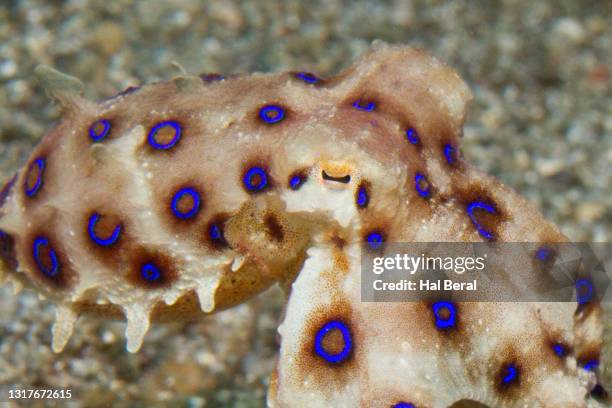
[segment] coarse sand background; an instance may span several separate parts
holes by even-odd
[[[23,163],[32,148],[58,118],[59,112],[32,78],[36,64],[47,64],[83,80],[88,98],[101,99],[130,86],[170,78],[178,73],[172,62],[179,62],[189,73],[214,72],[230,73],[303,69],[332,76],[368,48],[373,39],[424,47],[457,70],[475,92],[461,149],[468,159],[529,198],[574,241],[610,242],[612,218],[612,108],[611,87],[612,23],[610,2],[602,1],[364,1],[230,1],[160,0],[136,2],[79,0],[69,1],[3,1],[0,5],[0,180],[7,180]],[[74,406],[151,406],[264,407],[265,394],[277,347],[276,329],[283,300],[279,290],[271,290],[245,305],[195,323],[155,326],[149,333],[140,352],[132,355],[124,350],[123,323],[98,321],[85,317],[78,322],[75,333],[63,354],[55,355],[49,349],[53,308],[29,290],[15,297],[8,288],[0,289],[0,386],[72,389]],[[612,388],[612,319],[607,317],[606,345],[602,371],[607,389]]]

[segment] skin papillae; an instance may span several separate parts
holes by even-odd
[[[446,407],[464,399],[498,407],[581,407],[597,403],[588,396],[598,380],[586,362],[598,361],[602,335],[601,311],[597,303],[579,307],[574,303],[452,303],[456,324],[442,329],[435,323],[440,314],[427,302],[365,303],[360,300],[360,249],[363,241],[406,242],[517,242],[556,243],[568,240],[533,207],[512,190],[474,168],[461,157],[458,145],[471,92],[455,72],[422,50],[374,42],[372,49],[336,78],[322,79],[307,73],[256,74],[231,77],[189,75],[127,91],[98,103],[83,99],[80,81],[43,66],[36,73],[46,92],[63,107],[63,120],[41,140],[22,169],[0,194],[0,245],[4,280],[36,290],[57,305],[57,320],[53,327],[53,349],[59,353],[68,341],[78,315],[92,313],[111,318],[126,318],[127,350],[137,352],[151,321],[190,319],[242,303],[277,282],[287,289],[288,299],[282,325],[279,359],[271,381],[268,404],[273,407]],[[563,354],[552,345],[563,344]]]

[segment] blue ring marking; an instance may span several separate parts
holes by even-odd
[[[342,362],[348,358],[352,348],[352,341],[351,334],[348,327],[343,322],[334,320],[327,323],[317,331],[315,338],[315,352],[326,361],[333,364],[337,364]],[[329,354],[324,348],[322,344],[323,340],[327,334],[334,330],[339,330],[342,334],[344,345],[343,349],[338,354]]]
[[[55,250],[51,247],[48,239],[44,237],[37,237],[34,242],[33,247],[33,255],[36,263],[39,269],[44,275],[48,277],[53,278],[58,274],[59,270],[59,262]],[[41,247],[46,247],[48,252],[48,256],[51,261],[51,268],[47,268],[42,262],[40,258],[40,253]]]
[[[251,167],[245,174],[243,178],[243,183],[247,189],[254,192],[258,192],[264,189],[268,185],[267,175],[266,171],[260,167]],[[259,182],[255,184],[252,179],[259,176]]]
[[[367,235],[366,240],[372,249],[377,249],[381,247],[384,241],[384,237],[383,236],[380,232],[375,231],[373,232],[372,232]]]
[[[417,131],[413,128],[410,128],[406,130],[406,135],[407,139],[411,144],[416,145],[418,144],[420,139],[419,138]]]
[[[415,187],[419,195],[424,198],[427,198],[431,195],[430,190],[429,183],[427,179],[424,175],[420,173],[416,173],[415,178]],[[421,188],[421,184],[424,182],[428,186],[425,189]]]
[[[149,282],[154,282],[160,279],[161,277],[161,270],[154,264],[150,262],[149,262],[142,264],[141,270],[141,274],[142,278]]]
[[[371,101],[366,103],[365,105],[363,104],[361,98],[355,101],[352,105],[354,107],[360,110],[367,111],[365,112],[370,112],[374,110],[376,105],[375,104],[375,103]]]
[[[223,235],[222,231],[219,226],[215,224],[211,224],[209,228],[209,237],[214,241],[222,241],[223,239]]]
[[[362,186],[359,187],[357,195],[357,199],[356,202],[359,208],[366,208],[369,202],[369,198],[366,187],[362,185]]]
[[[575,283],[575,287],[576,291],[577,301],[579,305],[583,305],[591,301],[594,293],[593,283],[588,279],[582,279],[578,279]],[[583,286],[587,289],[586,293],[580,294],[580,290]]]
[[[553,350],[558,357],[565,357],[567,354],[567,349],[563,344],[559,343],[555,343],[553,346]]]
[[[401,401],[403,402],[398,402],[397,404],[393,405],[393,408],[416,408],[416,406],[415,405],[411,403],[405,402]]]
[[[295,175],[290,179],[289,184],[290,188],[293,190],[298,190],[304,182],[305,181],[305,177],[301,175]]]
[[[265,122],[269,124],[274,124],[279,122],[283,120],[285,116],[285,110],[279,106],[275,105],[266,105],[260,109],[259,113],[259,117]]]
[[[174,214],[177,218],[185,220],[194,217],[199,212],[201,200],[200,195],[195,189],[187,187],[178,190],[173,197],[171,204],[171,208]],[[178,205],[181,199],[186,196],[187,194],[192,198],[193,202],[193,207],[189,210],[185,212],[181,212],[178,207]]]
[[[448,164],[453,165],[457,160],[456,154],[457,152],[455,147],[454,147],[450,144],[446,144],[444,147],[444,155],[448,163]]]
[[[592,372],[596,371],[599,365],[599,361],[597,360],[591,360],[589,361],[583,365],[583,368],[588,371],[592,371]]]
[[[536,251],[536,258],[541,261],[548,261],[552,253],[551,249],[545,246],[540,248]]]
[[[321,81],[320,80],[319,78],[313,74],[308,72],[299,72],[295,74],[296,78],[300,79],[305,82],[311,84],[315,84]]]
[[[26,177],[24,181],[24,187],[25,193],[28,197],[32,197],[36,195],[42,186],[43,182],[43,174],[46,166],[46,162],[44,158],[39,158],[30,164],[27,172]],[[28,180],[31,173],[34,169],[35,165],[38,169],[38,176],[35,184],[32,188],[28,189]]]
[[[433,312],[434,313],[436,328],[443,329],[452,328],[456,326],[456,308],[454,304],[450,302],[446,301],[435,302],[432,306]],[[441,314],[442,311],[448,311],[448,317],[443,317]]]
[[[518,378],[518,370],[516,366],[512,364],[510,364],[504,367],[505,371],[504,376],[502,379],[503,384],[507,385],[511,383],[516,381]]]
[[[481,225],[476,218],[474,214],[474,209],[480,209],[485,211],[491,214],[496,214],[496,211],[494,207],[490,205],[483,202],[478,201],[474,201],[467,206],[467,211],[470,218],[473,224],[478,231],[480,235],[489,240],[493,239],[494,235],[490,232],[484,229]]]
[[[182,129],[179,123],[175,121],[170,120],[168,121],[163,121],[158,123],[149,131],[148,138],[148,142],[153,148],[158,149],[164,150],[169,149],[175,146],[181,139]],[[155,137],[158,131],[165,127],[171,127],[175,130],[175,134],[171,141],[165,144],[161,144],[156,142]]]
[[[95,228],[97,223],[100,219],[101,215],[97,213],[93,213],[89,219],[88,226],[88,233],[90,238],[97,244],[101,246],[110,246],[116,243],[120,236],[122,228],[121,224],[118,224],[114,229],[112,233],[106,238],[102,238],[97,236],[95,232]]]
[[[108,135],[110,131],[111,125],[109,121],[105,119],[100,119],[92,124],[89,129],[89,135],[91,139],[95,142],[99,142],[103,140]],[[103,128],[100,133],[96,133],[95,129],[99,124],[103,124]]]

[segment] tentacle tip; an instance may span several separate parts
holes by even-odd
[[[61,353],[64,349],[69,340],[72,335],[74,328],[74,326],[79,316],[68,306],[60,305],[56,310],[56,319],[52,329],[52,349],[54,353]]]
[[[78,78],[65,74],[48,66],[40,65],[34,69],[34,75],[49,97],[55,100],[63,106],[67,107],[74,104],[74,100],[79,98],[83,95],[84,85]]]

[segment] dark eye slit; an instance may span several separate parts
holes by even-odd
[[[349,183],[351,178],[350,175],[346,175],[342,177],[333,177],[329,175],[323,170],[322,173],[322,177],[325,181],[326,180],[347,184]]]

